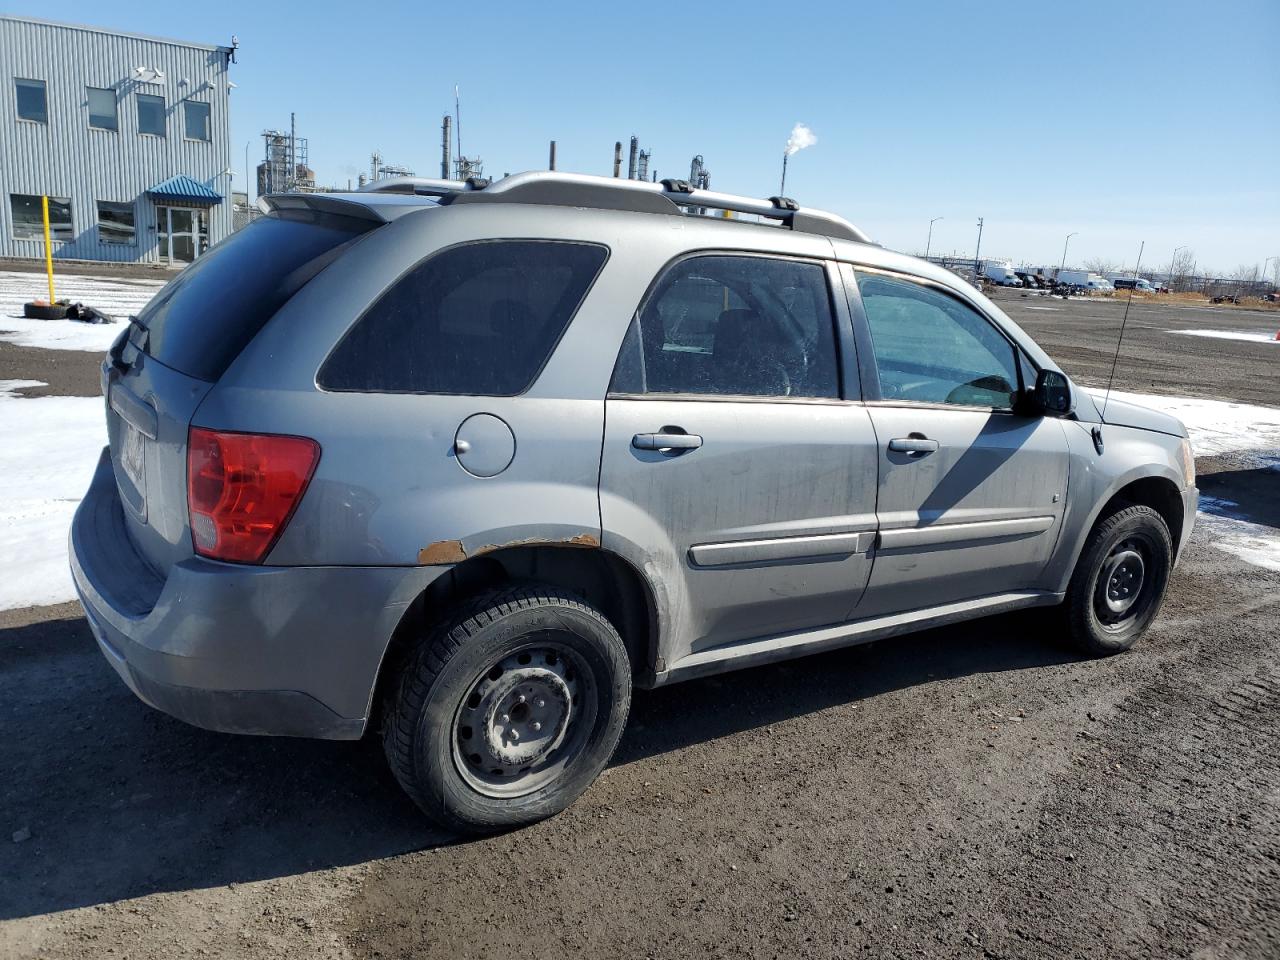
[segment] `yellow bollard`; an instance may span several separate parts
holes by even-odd
[[[56,301],[54,286],[51,249],[49,209],[49,199],[47,195],[42,195],[42,202],[43,224],[45,247],[45,255],[49,289],[49,302],[52,306]]]

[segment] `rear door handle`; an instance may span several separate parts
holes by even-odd
[[[646,433],[636,434],[632,439],[632,447],[641,450],[689,450],[699,448],[702,444],[704,439],[700,436],[681,432],[662,432],[658,433]]]
[[[889,451],[919,454],[933,453],[939,449],[938,441],[918,435],[914,435],[909,437],[893,439],[889,441],[888,447]]]

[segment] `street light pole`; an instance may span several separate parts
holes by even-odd
[[[1065,267],[1065,260],[1070,239],[1078,234],[1078,232],[1072,232],[1067,235],[1064,242],[1064,249],[1061,264],[1060,262],[1059,276]]]
[[[1280,262],[1280,256],[1273,256],[1267,258],[1264,260],[1261,279],[1265,287],[1267,285],[1266,278],[1266,264],[1274,260]]]
[[[926,261],[928,258],[931,246],[931,236],[933,224],[939,220],[944,219],[944,217],[939,217],[929,220],[929,230],[925,255]]]
[[[978,231],[977,244],[975,251],[974,266],[975,274],[975,278],[979,271],[980,253],[980,249],[982,233],[984,222],[984,218],[980,217],[977,222]]]

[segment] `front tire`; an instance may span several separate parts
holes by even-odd
[[[1173,551],[1169,528],[1158,512],[1144,505],[1122,506],[1098,521],[1089,537],[1072,576],[1063,608],[1068,632],[1074,644],[1088,654],[1103,656],[1126,651],[1144,634],[1159,612],[1172,567]]]
[[[619,742],[629,709],[631,681],[628,653],[618,632],[602,614],[576,596],[552,586],[524,585],[490,593],[447,620],[425,638],[410,657],[385,713],[384,747],[391,768],[401,786],[431,819],[458,832],[485,833],[526,825],[558,813],[579,797],[603,770]]]

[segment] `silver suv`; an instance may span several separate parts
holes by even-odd
[[[843,219],[778,198],[757,200],[656,183],[534,172],[494,183],[394,180],[357,194],[270,196],[269,214],[199,258],[134,318],[101,367],[110,442],[71,529],[71,563],[81,600],[103,654],[140,699],[183,720],[218,731],[351,739],[379,730],[395,777],[428,815],[456,830],[487,831],[530,822],[564,809],[598,776],[621,738],[633,685],[646,688],[1018,608],[1047,607],[1087,652],[1124,651],[1150,626],[1195,515],[1194,462],[1180,422],[1113,399],[1104,413],[994,304],[941,268],[879,248]]]

